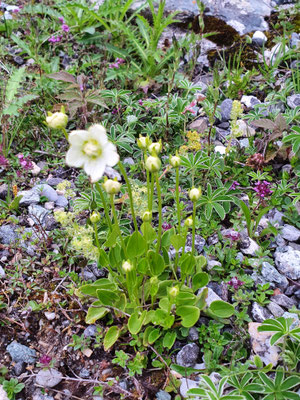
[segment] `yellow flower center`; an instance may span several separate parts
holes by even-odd
[[[92,158],[96,158],[101,156],[102,152],[102,148],[98,141],[94,139],[90,139],[92,140],[86,141],[83,145],[83,153]]]

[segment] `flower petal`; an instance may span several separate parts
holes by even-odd
[[[115,166],[119,161],[119,156],[117,152],[116,146],[110,142],[108,142],[105,147],[103,153],[103,157],[105,160],[106,165],[110,166],[111,167]]]
[[[69,134],[68,139],[69,143],[72,145],[80,147],[83,143],[83,142],[87,140],[88,136],[88,131],[82,130],[76,130],[78,131],[73,131]]]
[[[72,146],[68,151],[66,155],[66,161],[67,165],[74,167],[81,167],[83,166],[86,159],[86,158],[82,152],[78,147],[74,146]]]
[[[100,180],[104,173],[105,167],[105,163],[103,157],[96,159],[89,159],[85,161],[84,165],[84,169],[86,173],[90,176],[92,182],[96,182]]]
[[[102,125],[98,124],[94,124],[88,129],[89,137],[90,138],[92,138],[96,140],[104,147],[108,141],[105,128]]]

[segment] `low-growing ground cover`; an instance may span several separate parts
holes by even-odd
[[[299,5],[275,7],[268,19],[268,30],[252,32],[252,26],[241,28],[239,16],[234,23],[211,14],[200,1],[195,2],[196,15],[187,17],[179,3],[167,2],[108,0],[101,2],[48,0],[1,3],[0,48],[1,97],[0,212],[0,399],[39,400],[68,399],[151,399],[270,400],[299,399],[300,328],[299,323],[300,279],[299,110]]]

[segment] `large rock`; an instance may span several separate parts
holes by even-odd
[[[222,300],[211,288],[207,287],[208,291],[208,294],[206,299],[206,303],[208,308],[213,301],[218,301]],[[202,293],[205,288],[206,287],[199,289],[198,293],[197,294],[198,296]]]
[[[276,294],[278,295],[273,295],[271,298],[271,300],[280,306],[285,307],[283,308],[289,309],[293,307],[293,306],[297,304],[296,300],[294,300],[284,294]]]
[[[12,225],[4,225],[0,227],[0,243],[5,244],[10,244],[15,243],[18,237],[18,236],[14,229]]]
[[[22,197],[19,204],[21,206],[28,206],[32,204],[36,204],[39,203],[40,199],[39,190],[35,188],[33,188],[33,189],[25,191],[21,191],[17,194],[21,196],[23,196]]]
[[[13,361],[17,363],[19,362],[23,362],[29,364],[34,364],[36,360],[36,351],[15,341],[8,345],[6,349],[7,351],[10,355]]]
[[[39,371],[36,377],[36,383],[41,386],[46,388],[50,388],[54,387],[60,383],[63,377],[62,373],[59,371],[53,368],[48,368],[50,369],[44,369]]]
[[[282,237],[287,240],[293,242],[297,241],[300,237],[300,230],[293,226],[288,224],[285,224],[282,229],[281,234]]]
[[[285,290],[289,283],[286,277],[278,272],[275,267],[273,267],[270,263],[266,262],[262,262],[262,267],[259,274],[256,270],[252,275],[252,278],[256,284],[261,284],[270,283],[270,287],[273,288],[279,287],[281,290]]]
[[[5,392],[2,385],[0,385],[0,399],[3,400],[9,400],[8,396],[7,395],[6,390]]]
[[[53,201],[55,202],[57,200],[58,196],[57,192],[48,184],[39,184],[34,187],[34,190],[37,190],[40,195],[41,196],[46,197],[48,201]]]
[[[258,332],[258,328],[262,323],[250,322],[248,326],[251,342],[252,350],[254,354],[259,355],[265,365],[272,364],[274,368],[278,364],[279,357],[281,350],[278,346],[270,346],[270,339],[274,333],[272,332]]]
[[[265,16],[269,16],[272,9],[271,0],[262,1],[258,0],[202,0],[206,8],[206,15],[216,17],[225,22],[236,30],[241,34],[243,34],[257,30],[264,30],[268,29],[268,26],[264,19]],[[175,18],[181,22],[190,22],[196,18],[199,14],[199,10],[196,1],[178,0],[166,0],[165,14],[170,14],[171,12],[178,11],[179,13]],[[136,0],[131,7],[133,11],[136,10],[145,2],[141,0]],[[143,11],[147,14],[150,13],[147,9]],[[218,31],[217,25],[214,30]]]
[[[300,279],[300,250],[294,250],[292,247],[288,246],[283,248],[278,248],[275,254],[275,262],[277,269],[289,279],[296,280]]]

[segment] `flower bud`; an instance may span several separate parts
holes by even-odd
[[[122,184],[116,181],[117,180],[108,179],[103,183],[103,187],[107,194],[116,194],[120,191],[121,185]]]
[[[145,137],[141,136],[140,136],[138,140],[137,138],[137,144],[140,149],[144,150],[148,149],[147,148],[151,143],[151,142],[148,136]]]
[[[122,265],[123,270],[127,273],[128,272],[129,272],[134,268],[132,264],[128,261],[124,261]]]
[[[161,140],[158,142],[153,142],[152,144],[148,145],[148,149],[149,153],[153,155],[157,155],[161,152],[162,148],[162,145]]]
[[[181,162],[181,158],[177,155],[173,156],[170,156],[170,163],[172,167],[177,168],[180,166]]]
[[[160,159],[156,156],[149,156],[147,159],[145,164],[146,168],[149,172],[155,172],[159,171],[160,167],[161,167],[161,163]]]
[[[175,287],[170,288],[169,292],[170,296],[175,297],[178,295],[179,291],[179,290],[178,286],[173,286]]]
[[[194,188],[192,188],[189,193],[189,197],[192,202],[196,202],[200,198],[202,193],[201,194],[201,189],[199,188],[200,189]]]
[[[95,211],[91,214],[90,219],[90,221],[94,224],[100,221],[101,217],[99,213],[100,212]]]
[[[55,112],[54,114],[50,113],[48,113],[48,115],[46,118],[46,122],[49,128],[56,129],[62,129],[66,127],[68,120],[68,116],[63,112]]]
[[[151,222],[152,218],[152,212],[150,211],[145,211],[143,214],[142,218],[143,222]]]
[[[192,217],[188,217],[188,219],[187,217],[184,223],[185,226],[188,227],[188,228],[193,226],[193,221]]]

